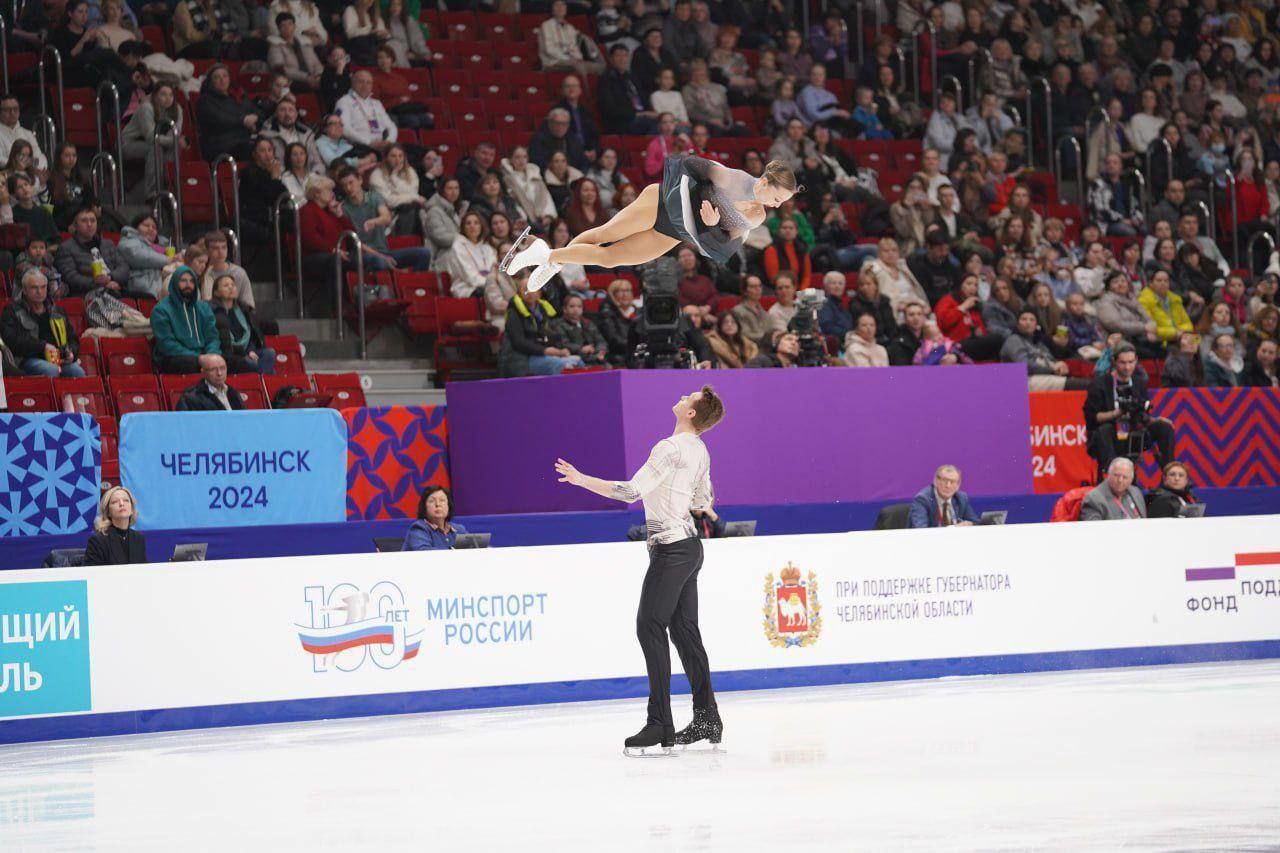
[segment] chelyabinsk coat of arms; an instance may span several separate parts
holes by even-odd
[[[798,646],[805,647],[815,644],[820,634],[822,625],[816,575],[813,571],[808,572],[806,580],[802,580],[802,571],[789,563],[779,574],[779,579],[775,581],[773,573],[767,573],[764,584],[765,600],[763,610],[765,635],[771,645],[780,648]]]

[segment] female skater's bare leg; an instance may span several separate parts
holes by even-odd
[[[618,212],[606,223],[581,233],[570,241],[569,246],[584,244],[598,245],[620,241],[630,235],[650,230],[654,227],[660,198],[659,185],[651,184],[645,188],[633,202]]]
[[[573,263],[611,268],[622,266],[632,266],[642,264],[661,256],[679,244],[680,240],[649,230],[634,234],[605,246],[587,244],[571,245],[551,251],[550,262],[554,264]]]

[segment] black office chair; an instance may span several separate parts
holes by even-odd
[[[45,559],[43,565],[47,568],[74,567],[83,567],[86,556],[86,549],[81,548],[52,549]]]
[[[406,537],[375,537],[373,540],[376,551],[380,553],[395,552],[401,551]]]
[[[905,529],[909,527],[909,516],[911,507],[911,503],[895,503],[884,507],[879,511],[874,526],[874,530]]]

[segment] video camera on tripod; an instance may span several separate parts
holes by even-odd
[[[681,329],[682,315],[678,297],[678,269],[674,258],[661,257],[641,267],[643,304],[636,330],[638,338],[629,359],[629,368],[692,369],[696,362],[694,353],[689,349]]]
[[[1116,437],[1118,441],[1124,441],[1142,434],[1150,423],[1150,400],[1136,396],[1133,382],[1123,384],[1117,383],[1115,389],[1116,407],[1120,414],[1116,422]]]
[[[817,315],[819,309],[826,299],[825,291],[814,288],[807,288],[796,293],[796,311],[788,326],[788,330],[796,334],[799,342],[799,356],[796,363],[803,368],[826,365],[826,351],[825,342],[819,326]]]

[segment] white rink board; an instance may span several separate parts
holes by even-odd
[[[635,607],[648,556],[639,542],[467,551],[263,559],[89,569],[0,572],[0,614],[8,585],[67,580],[87,580],[91,694],[90,715],[334,698],[335,703],[277,718],[268,705],[242,714],[224,711],[215,723],[195,715],[178,727],[387,712],[361,708],[361,697],[473,689],[473,699],[453,695],[449,708],[636,694],[644,664],[634,636]],[[1188,581],[1186,569],[1234,566],[1237,554],[1280,552],[1280,516],[1133,522],[1129,523],[1049,524],[728,539],[708,542],[699,590],[701,632],[722,688],[860,680],[862,676],[830,667],[871,664],[871,678],[918,677],[894,663],[1020,655],[1004,671],[1148,662],[1145,652],[1203,646],[1196,660],[1280,656],[1280,597],[1242,593],[1241,581],[1276,588],[1280,565],[1240,566],[1234,579]],[[787,565],[799,568],[808,599],[788,608],[809,630],[786,635],[772,606],[779,641],[808,635],[805,645],[771,644],[766,625],[766,575],[777,581]],[[328,616],[331,632],[390,630],[391,641],[323,655],[306,651],[300,638]],[[0,741],[61,737],[42,714],[0,720]],[[371,594],[364,620],[346,627],[347,610],[322,611],[359,592]],[[1132,649],[1133,655],[1105,660],[1089,655],[1041,666],[1035,655]],[[895,579],[917,579],[888,597],[868,594]],[[404,660],[405,644],[422,633],[417,655]],[[117,718],[96,734],[131,730]],[[22,726],[44,717],[40,735]],[[601,679],[625,679],[625,687],[601,685]],[[486,690],[524,684],[521,693]]]

